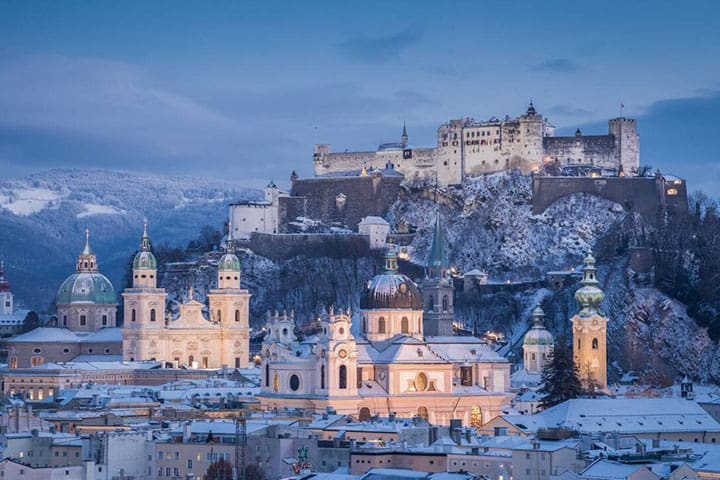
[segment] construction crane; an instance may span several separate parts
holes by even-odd
[[[235,480],[245,480],[247,435],[245,410],[242,407],[238,412],[238,415],[235,419]]]

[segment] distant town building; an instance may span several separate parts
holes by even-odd
[[[390,226],[388,222],[381,217],[375,216],[367,216],[362,219],[358,226],[358,232],[363,235],[367,235],[369,239],[370,249],[379,250],[386,248],[387,242],[387,237],[390,231]]]

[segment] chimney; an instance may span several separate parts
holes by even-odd
[[[462,425],[462,420],[458,419],[450,419],[450,434],[451,438],[457,445],[461,445]]]

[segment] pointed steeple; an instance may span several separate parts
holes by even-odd
[[[437,213],[434,229],[431,248],[428,260],[428,267],[429,275],[434,278],[439,278],[445,275],[445,273],[449,267],[444,237],[442,231],[440,215]]]
[[[86,239],[85,246],[82,252],[83,255],[90,255],[93,253],[90,246],[89,241],[89,230],[87,227],[85,230],[85,235]]]
[[[151,244],[149,236],[147,230],[147,219],[144,219],[144,227],[143,234],[141,238],[141,241],[140,250],[144,252],[148,252],[151,251]]]
[[[408,136],[405,122],[403,122],[403,129],[401,137],[401,143],[403,148],[407,147],[408,143]]]

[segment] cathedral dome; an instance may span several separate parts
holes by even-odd
[[[99,272],[76,272],[67,278],[62,284],[58,292],[56,302],[59,305],[75,303],[116,304],[116,296],[114,288],[109,279]]]
[[[416,284],[406,276],[397,272],[397,255],[390,250],[385,256],[385,272],[370,280],[361,298],[360,309],[399,309],[422,310],[422,297]]]
[[[534,324],[526,334],[523,341],[524,345],[554,345],[554,339],[551,333],[543,326],[544,312],[539,306],[534,309],[532,316]]]

